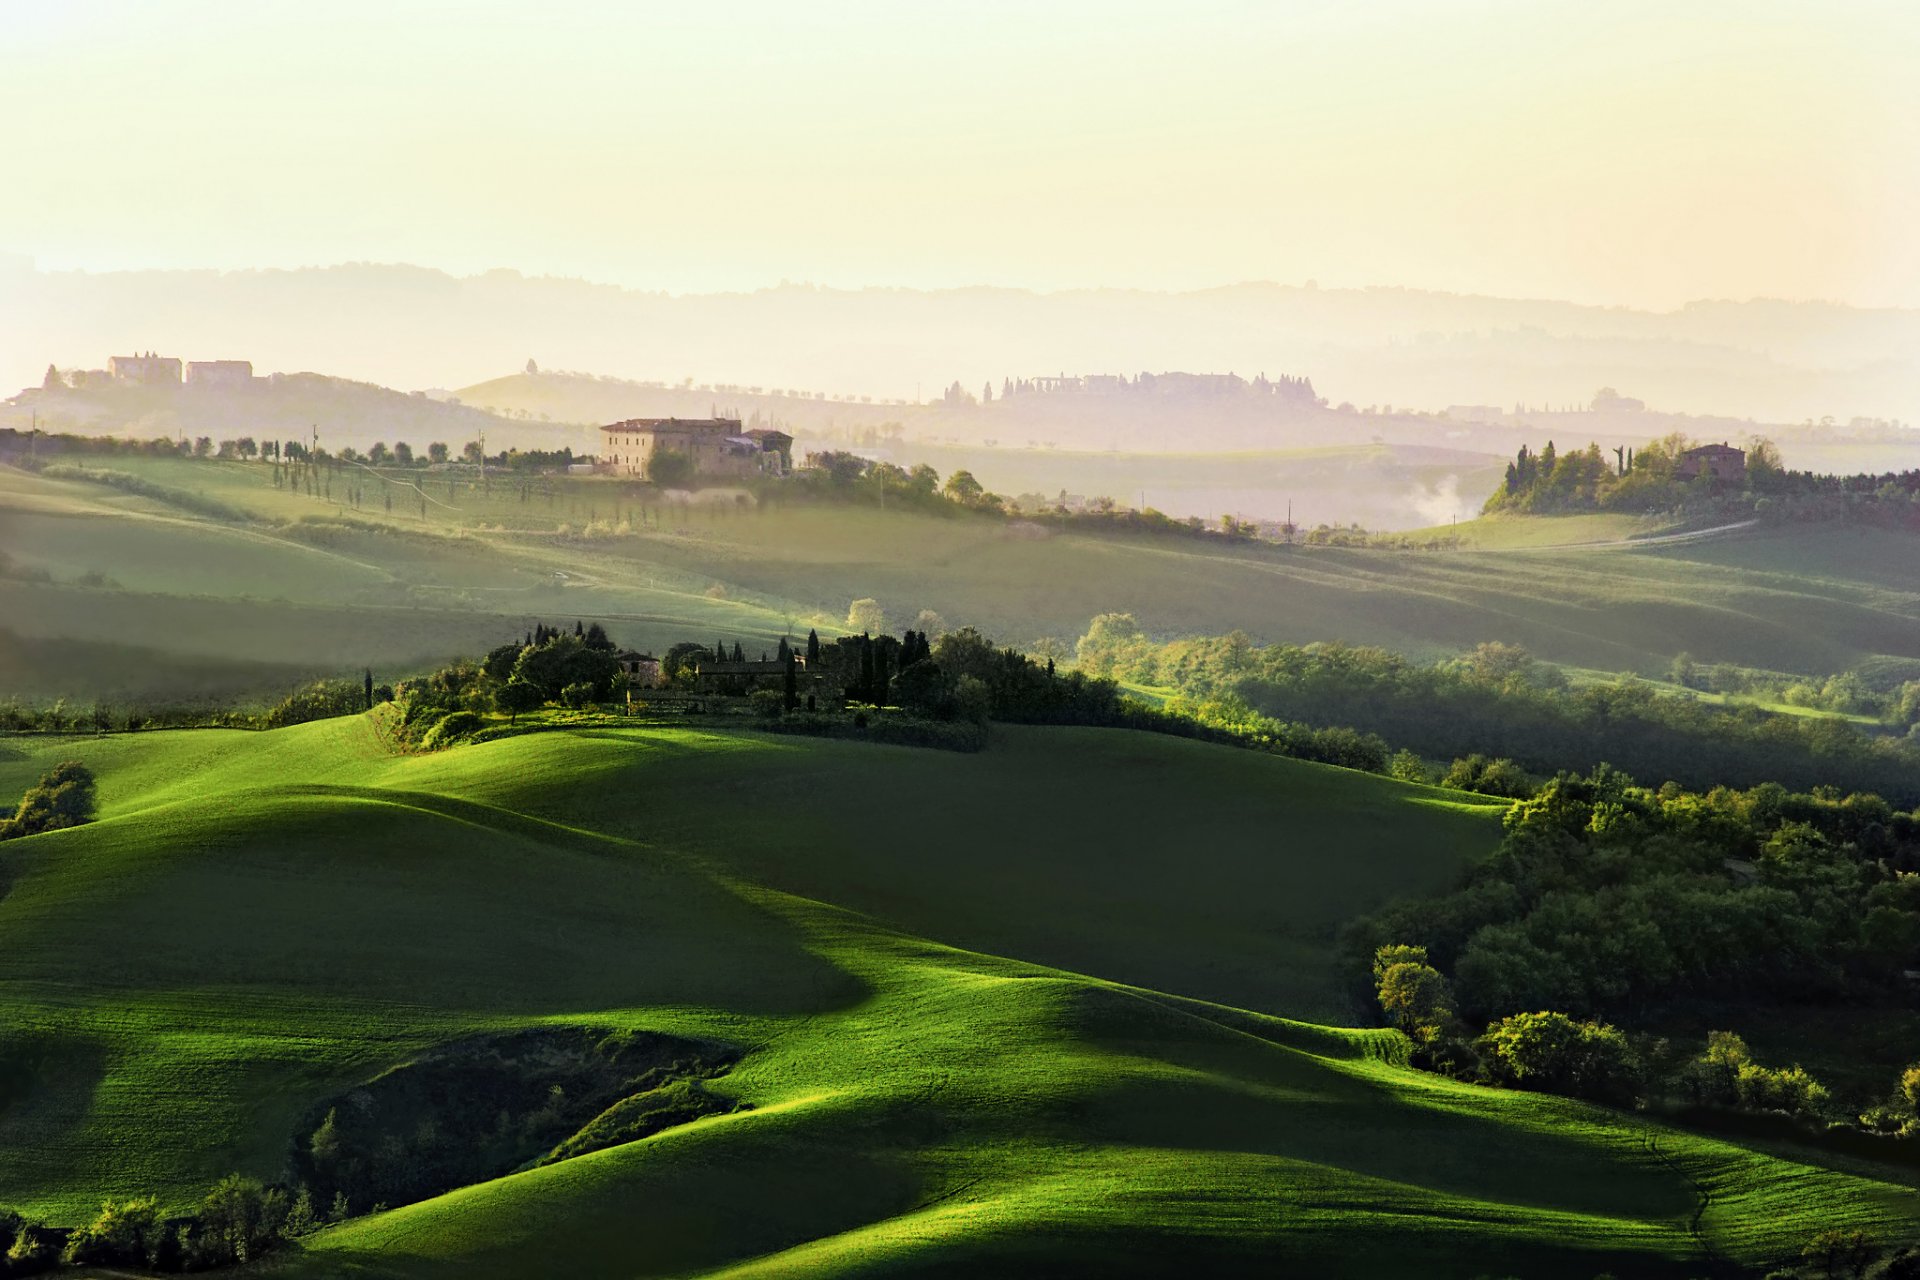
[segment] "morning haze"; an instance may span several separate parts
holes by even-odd
[[[1902,5],[1427,2],[906,6],[100,3],[9,11],[0,36],[12,187],[1,207],[0,548],[0,1274],[775,1277],[1908,1277],[1920,1274],[1920,432],[1917,19]]]

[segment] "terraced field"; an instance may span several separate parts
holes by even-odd
[[[1790,1255],[1816,1227],[1858,1223],[1884,1242],[1920,1233],[1910,1178],[1733,1146],[1572,1102],[1460,1085],[1403,1068],[1397,1036],[1358,1028],[1329,951],[1337,921],[1390,895],[1439,885],[1497,839],[1500,805],[1348,771],[1110,730],[1004,729],[980,756],[684,729],[540,733],[422,757],[385,756],[364,716],[261,734],[207,731],[0,743],[0,795],[16,793],[54,759],[84,758],[100,776],[102,821],[0,846],[0,1201],[71,1223],[104,1195],[150,1191],[181,1207],[226,1171],[280,1175],[315,1105],[433,1049],[483,1034],[542,1028],[636,1029],[730,1046],[744,1057],[710,1086],[741,1109],[325,1229],[270,1273],[299,1276],[744,1276],[1205,1274],[1452,1275],[1698,1274],[1722,1258],[1754,1266]]]

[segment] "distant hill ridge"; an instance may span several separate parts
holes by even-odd
[[[457,385],[488,369],[519,368],[530,355],[549,365],[706,380],[722,373],[765,385],[834,389],[902,400],[1023,372],[1306,371],[1328,399],[1438,407],[1450,404],[1571,404],[1608,385],[1672,409],[1777,422],[1920,417],[1920,312],[1766,300],[1696,302],[1669,312],[1380,288],[1330,289],[1256,282],[1195,291],[829,288],[797,284],[746,292],[677,295],[497,270],[465,278],[417,266],[354,264],[286,271],[51,272],[0,260],[0,349],[19,363],[0,366],[0,387],[36,381],[48,358],[64,365],[103,350],[154,347],[248,355],[259,367],[324,367],[394,386]]]

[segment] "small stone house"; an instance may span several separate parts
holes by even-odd
[[[1725,443],[1704,445],[1681,452],[1676,462],[1675,477],[1682,480],[1691,480],[1703,474],[1720,481],[1739,483],[1744,480],[1746,471],[1745,452]]]

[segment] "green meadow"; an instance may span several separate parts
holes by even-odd
[[[1430,659],[1498,638],[1570,667],[1660,675],[1680,651],[1699,660],[1795,673],[1905,669],[1920,658],[1920,566],[1911,535],[1842,524],[1741,529],[1698,540],[1636,544],[1629,539],[1658,527],[1630,517],[1509,518],[1471,522],[1459,551],[1224,544],[1174,536],[1106,536],[989,519],[842,506],[750,506],[727,495],[692,505],[664,505],[614,481],[581,477],[492,478],[483,489],[472,474],[360,473],[361,510],[276,488],[265,464],[113,456],[82,461],[137,474],[166,490],[251,513],[249,522],[226,522],[99,484],[0,470],[0,544],[9,556],[0,587],[2,625],[21,638],[138,646],[180,661],[267,664],[318,674],[372,668],[395,675],[486,646],[540,618],[599,618],[622,642],[648,649],[715,634],[769,646],[778,634],[839,631],[853,599],[877,599],[895,629],[927,609],[1011,643],[1070,642],[1101,612],[1130,611],[1152,635],[1220,634],[1240,628],[1259,641],[1371,643]],[[26,657],[14,658],[26,675],[45,674]],[[414,484],[430,497],[422,520]],[[122,673],[147,669],[129,654]],[[389,515],[381,493],[401,494]]]
[[[526,1028],[644,1029],[728,1044],[745,1056],[712,1086],[745,1108],[585,1155],[326,1228],[269,1268],[271,1275],[396,1277],[1194,1274],[1439,1275],[1674,1275],[1789,1258],[1816,1228],[1857,1224],[1885,1242],[1920,1234],[1913,1178],[1796,1149],[1745,1148],[1567,1100],[1474,1087],[1405,1068],[1398,1033],[1364,1030],[1331,955],[1338,923],[1396,894],[1432,891],[1496,843],[1503,803],[1301,762],[1121,731],[1000,727],[978,756],[684,728],[544,732],[418,757],[388,756],[365,715],[260,734],[214,730],[0,743],[0,794],[18,793],[56,759],[84,759],[99,776],[101,820],[0,848],[0,1202],[72,1223],[104,1196],[149,1192],[182,1209],[227,1171],[277,1176],[312,1106],[461,1036]]]

